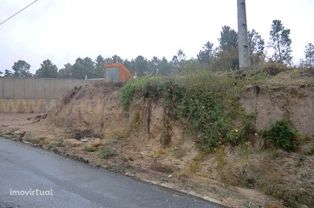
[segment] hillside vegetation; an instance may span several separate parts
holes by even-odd
[[[238,80],[231,76],[223,74],[212,75],[205,72],[195,74],[191,73],[187,75],[179,75],[173,78],[151,77],[143,77],[137,80],[132,81],[122,88],[121,93],[122,103],[125,109],[128,109],[130,103],[131,103],[134,96],[142,96],[146,102],[155,102],[160,99],[164,110],[163,115],[165,130],[164,138],[162,138],[162,143],[166,145],[170,143],[171,131],[171,122],[178,120],[187,120],[189,129],[198,135],[200,147],[212,149],[217,147],[222,144],[238,144],[245,141],[249,134],[252,133],[254,115],[245,114],[238,101],[241,90],[245,84],[242,80]]]
[[[313,113],[312,104],[302,105],[303,99],[313,103],[314,82],[312,70],[304,71],[283,69],[270,66],[264,70],[245,73],[225,73],[191,72],[178,74],[167,78],[155,76],[144,77],[127,83],[121,90],[121,98],[124,109],[128,110],[133,99],[140,99],[149,104],[144,107],[151,108],[158,100],[163,108],[163,127],[160,142],[163,147],[171,145],[171,139],[174,131],[173,127],[179,123],[189,134],[193,135],[193,139],[202,154],[190,164],[188,174],[193,173],[197,175],[218,179],[226,183],[259,189],[266,193],[282,200],[286,206],[299,207],[303,204],[310,207],[314,203],[313,184],[306,179],[312,179],[313,171],[313,131],[308,133],[313,122],[298,131],[295,126],[303,126],[297,120],[313,119]],[[249,113],[245,109],[240,100],[248,86],[253,86],[262,92],[265,87],[273,97],[273,108],[276,108],[276,91],[280,91],[282,97],[288,101],[284,109],[288,112],[268,123],[267,128],[261,129],[256,128],[256,118],[259,111]],[[307,115],[293,115],[293,112],[289,113],[289,109],[293,109],[293,103],[289,103],[296,95],[300,101],[296,103],[298,108],[303,108]],[[215,153],[216,162],[209,156],[203,155]],[[260,105],[261,110],[266,110],[269,106],[265,105],[265,109]],[[274,67],[279,71],[273,74]],[[209,166],[212,172],[207,171]],[[217,164],[212,165],[209,161]]]
[[[310,207],[314,202],[313,190],[314,160],[313,118],[314,88],[314,75],[312,70],[289,69],[276,65],[269,65],[263,70],[244,72],[209,72],[186,67],[184,71],[167,76],[146,76],[130,81],[124,85],[100,82],[77,87],[54,108],[49,111],[47,115],[36,117],[34,122],[23,126],[19,122],[16,129],[0,127],[0,133],[59,153],[81,159],[97,166],[105,167],[113,171],[127,174],[141,179],[169,185],[177,190],[188,190],[213,198],[230,207]]]

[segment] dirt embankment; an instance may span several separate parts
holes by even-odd
[[[279,87],[265,87],[253,86],[247,87],[245,91],[242,94],[241,103],[247,112],[252,113],[256,113],[257,116],[256,121],[256,128],[260,130],[267,128],[271,125],[270,124],[285,117],[289,119],[294,125],[301,134],[305,136],[313,136],[314,134],[314,86],[298,85],[299,86]]]
[[[223,147],[214,154],[207,154],[199,151],[193,137],[185,128],[183,123],[176,122],[171,132],[171,145],[164,149],[160,144],[165,131],[164,110],[160,104],[147,102],[141,98],[133,101],[128,112],[124,111],[120,103],[119,91],[115,88],[108,91],[108,88],[84,86],[74,95],[67,104],[61,105],[49,114],[48,119],[57,126],[66,127],[72,132],[89,132],[105,140],[119,139],[117,143],[112,145],[123,159],[128,161],[128,165],[139,169],[156,171],[180,178],[192,178],[196,180],[215,180],[238,186],[254,188],[287,201],[289,206],[298,206],[304,202],[309,205],[313,200],[313,195],[310,194],[313,187],[310,182],[314,173],[313,157],[308,155],[312,151],[309,147],[304,149],[299,153],[289,154],[279,150],[263,151],[263,140],[257,136],[248,143],[235,148]],[[281,87],[268,88],[255,86],[247,88],[243,93],[241,99],[242,106],[250,113],[256,112],[256,129],[266,129],[275,121],[287,116],[302,135],[310,136],[314,135],[314,115],[313,111],[314,97],[314,87],[297,86],[285,88]],[[292,198],[291,202],[286,198]]]
[[[126,114],[119,103],[119,92],[120,84],[114,85],[107,84],[100,82],[91,85],[85,85],[75,88],[71,93],[64,97],[60,104],[55,107],[48,112],[47,121],[52,123],[57,127],[65,128],[70,132],[76,131],[79,132],[89,132],[97,136],[105,137],[112,132],[125,129],[128,125]],[[89,135],[81,135],[83,137]]]
[[[165,147],[160,144],[167,129],[165,125],[164,109],[158,101],[154,103],[135,98],[127,113],[120,104],[119,87],[105,84],[100,82],[92,85],[87,85],[77,88],[58,105],[49,112],[46,118],[32,124],[18,125],[10,124],[11,131],[5,125],[1,127],[2,134],[20,136],[20,140],[26,141],[60,153],[82,159],[94,165],[108,168],[112,170],[176,189],[186,191],[207,198],[215,199],[225,205],[232,207],[281,207],[285,205],[292,207],[309,207],[314,201],[313,192],[314,188],[313,179],[314,172],[313,137],[301,142],[299,150],[295,153],[288,153],[274,149],[264,149],[264,140],[257,135],[248,142],[236,147],[223,146],[214,153],[199,151],[197,140],[187,129],[184,121],[176,121],[172,125],[170,146]],[[256,125],[260,129],[268,126],[271,121],[288,115],[300,132],[308,135],[313,133],[313,107],[313,88],[282,89],[284,88],[271,89],[251,87],[243,94],[241,102],[247,111],[257,113]]]

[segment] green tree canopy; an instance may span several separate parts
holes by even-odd
[[[100,69],[103,70],[104,68],[104,66],[106,62],[104,58],[100,55],[98,55],[95,61],[95,65],[96,69]]]
[[[11,71],[7,69],[5,69],[4,77],[13,77],[13,75],[12,71]]]
[[[27,62],[23,60],[18,60],[20,61],[14,62],[14,65],[12,66],[13,72],[14,70],[13,77],[19,78],[23,78],[32,77],[32,73],[31,75],[30,70],[31,65],[27,63]]]
[[[152,70],[148,61],[146,58],[140,55],[133,59],[132,60],[129,65],[129,69],[136,73],[139,76],[141,76],[149,73],[153,71]]]
[[[158,57],[154,56],[149,62],[152,70],[153,71],[156,73],[159,73],[159,66],[161,62],[161,61]]]
[[[150,64],[153,71],[158,74],[165,75],[169,74],[171,71],[171,66],[167,59],[164,57],[161,58],[161,59],[155,56],[150,60]]]
[[[177,70],[181,70],[185,62],[186,58],[186,56],[184,52],[180,49],[181,50],[178,50],[177,54],[173,56],[171,63],[173,69]]]
[[[311,43],[310,43],[306,45],[305,50],[305,66],[308,67],[314,67],[314,45]]]
[[[170,73],[171,71],[171,67],[168,61],[165,57],[163,57],[160,62],[158,67],[159,71],[159,73],[165,75]]]
[[[123,59],[119,56],[117,55],[113,55],[115,56],[112,56],[113,63],[123,63]]]
[[[238,41],[237,32],[233,29],[228,26],[223,26],[220,35],[219,41],[220,45],[220,49],[224,51],[229,49],[232,48],[238,48]]]
[[[36,76],[40,78],[56,78],[58,75],[58,70],[57,66],[52,63],[49,59],[45,60],[44,60],[40,67],[36,72]]]
[[[220,45],[217,51],[217,57],[214,66],[217,70],[233,70],[238,69],[239,65],[238,50],[238,41],[237,32],[233,29],[228,26],[223,26],[220,35],[219,41]]]
[[[75,63],[71,68],[72,74],[72,78],[83,79],[87,76],[87,78],[94,78],[95,70],[95,65],[92,59],[88,57],[87,57],[83,59],[81,58],[77,58]]]
[[[292,42],[290,38],[290,29],[285,29],[285,28],[280,20],[273,20],[271,27],[270,35],[270,39],[269,46],[273,49],[273,53],[272,60],[278,63],[281,63],[290,64],[292,59],[291,52],[292,54],[291,44]]]
[[[260,34],[253,29],[254,30],[249,31],[248,34],[248,39],[250,51],[251,58],[251,62],[254,64],[255,64],[260,61],[263,61],[265,57],[265,42],[262,38]]]
[[[205,43],[203,47],[200,51],[197,56],[198,61],[202,64],[206,63],[207,65],[214,57],[213,43],[212,43],[208,41],[208,42]]]
[[[58,77],[63,78],[72,78],[72,65],[69,63],[68,63],[64,65],[64,68],[60,69],[58,73]]]
[[[95,73],[95,77],[99,78],[104,77],[104,66],[106,63],[105,59],[100,55],[98,56],[97,57],[95,61],[95,69],[96,67]]]

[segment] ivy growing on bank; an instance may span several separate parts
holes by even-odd
[[[241,80],[239,80],[232,76],[225,75],[212,75],[205,72],[195,74],[181,75],[174,77],[167,78],[155,76],[147,76],[134,80],[128,82],[121,90],[121,99],[124,109],[127,110],[135,95],[144,97],[146,99],[161,100],[165,108],[169,109],[171,119],[175,120],[184,119],[188,121],[190,127],[197,136],[200,141],[202,147],[212,149],[227,143],[236,145],[246,140],[253,131],[254,116],[246,114],[239,104],[239,94],[244,84]]]

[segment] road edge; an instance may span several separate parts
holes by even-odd
[[[141,178],[134,174],[132,174],[128,172],[123,173],[123,174],[119,172],[115,172],[103,166],[98,166],[94,165],[88,160],[84,159],[84,158],[73,155],[59,151],[56,149],[49,150],[49,149],[44,148],[40,145],[31,143],[24,140],[19,140],[14,137],[6,135],[1,135],[0,133],[0,137],[10,141],[25,144],[32,147],[41,149],[42,150],[56,154],[60,156],[74,160],[80,162],[82,162],[92,167],[97,168],[103,169],[112,173],[121,175],[126,176],[141,182],[147,183],[163,188],[183,194],[197,198],[217,205],[223,207],[228,208],[228,206],[221,201],[205,195],[200,194],[194,191],[178,188],[175,184],[171,183],[145,179],[146,178]]]

